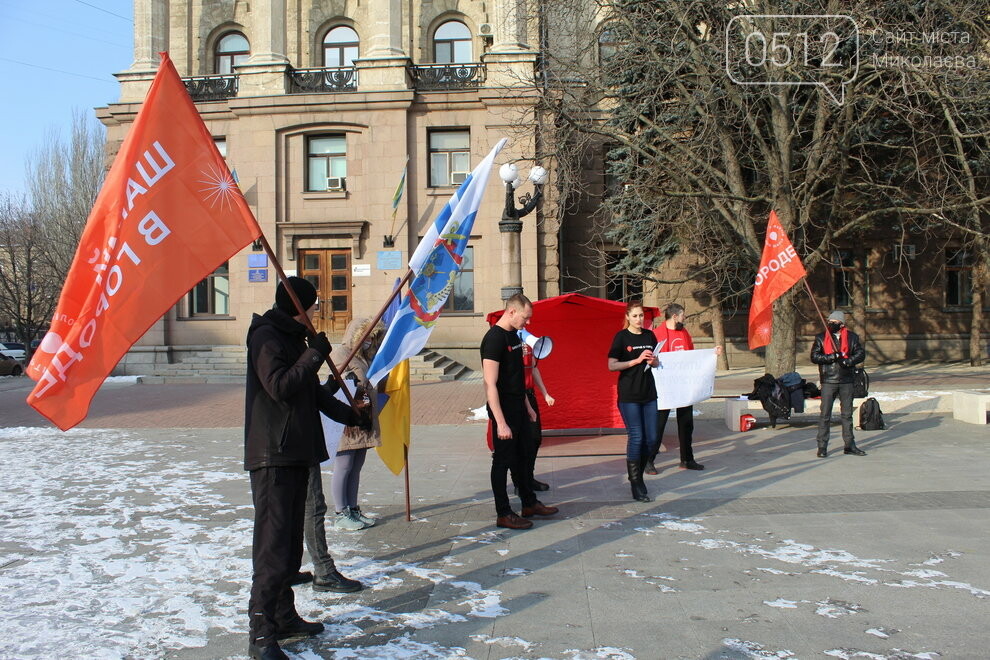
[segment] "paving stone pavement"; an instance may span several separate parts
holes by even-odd
[[[705,471],[680,471],[670,450],[659,454],[660,474],[647,480],[656,503],[632,502],[621,456],[565,456],[538,459],[537,474],[552,486],[541,498],[562,511],[521,533],[494,527],[483,423],[467,421],[467,412],[479,405],[480,383],[414,386],[413,406],[431,410],[432,424],[414,424],[410,468],[412,520],[405,519],[403,482],[370,456],[362,476],[362,509],[379,517],[378,525],[357,533],[329,532],[341,570],[369,586],[355,595],[316,595],[307,586],[296,588],[299,611],[328,625],[321,636],[284,644],[295,658],[740,658],[987,658],[983,629],[990,614],[990,550],[985,539],[990,513],[990,427],[964,424],[944,414],[888,414],[888,430],[856,433],[868,456],[815,457],[813,423],[732,434],[714,412],[696,421],[696,451]],[[60,435],[23,404],[27,382],[0,381],[0,607],[9,614],[0,623],[0,658],[84,657],[157,658],[239,658],[245,655],[246,591],[250,576],[250,500],[246,475],[240,471],[242,387],[227,385],[104,385],[83,428]],[[935,378],[928,369],[929,387],[987,387],[986,371],[963,370]],[[721,391],[738,395],[755,375],[735,373]],[[909,387],[919,376],[899,371],[891,380]]]

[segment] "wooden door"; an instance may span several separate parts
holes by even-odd
[[[351,276],[351,250],[346,249],[307,249],[298,251],[299,276],[309,280],[317,289],[319,306],[313,320],[315,328],[339,340],[352,317]]]

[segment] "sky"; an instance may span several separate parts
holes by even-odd
[[[119,84],[112,74],[127,70],[133,62],[133,0],[0,0],[0,80],[7,95],[0,103],[0,193],[21,194],[25,189],[25,164],[28,157],[43,146],[47,133],[58,130],[67,140],[74,110],[83,111],[94,118],[94,108],[114,102],[119,98]]]

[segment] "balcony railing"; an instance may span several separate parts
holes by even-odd
[[[461,64],[438,64],[416,65],[409,68],[416,90],[453,90],[478,88],[485,79],[485,66],[480,63],[463,63]]]
[[[290,93],[317,93],[357,91],[358,77],[356,67],[350,67],[333,67],[298,69],[293,69],[290,73]]]
[[[183,81],[190,96],[194,102],[203,102],[225,100],[236,96],[238,88],[238,77],[234,75],[212,75],[183,78]]]

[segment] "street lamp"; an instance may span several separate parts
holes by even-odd
[[[510,163],[500,166],[499,175],[505,185],[506,192],[505,205],[498,229],[502,235],[503,285],[501,289],[501,297],[503,301],[518,293],[523,293],[521,270],[520,236],[522,228],[521,219],[534,210],[543,196],[543,186],[549,177],[546,169],[540,166],[533,166],[527,179],[534,184],[535,194],[526,193],[519,198],[520,208],[515,207],[514,191],[524,182],[519,178],[517,165]]]

